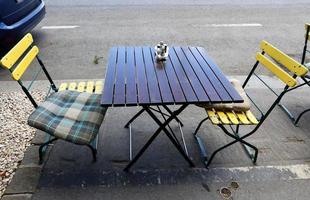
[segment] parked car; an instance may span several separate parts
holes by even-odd
[[[24,35],[31,30],[44,18],[45,14],[45,3],[41,0],[0,0],[0,47],[5,48],[9,48],[13,45]]]

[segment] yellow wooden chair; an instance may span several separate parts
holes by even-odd
[[[310,52],[308,49],[307,44],[310,39],[310,24],[306,22],[305,27],[306,32],[305,37],[304,46],[302,54],[301,64],[308,68],[309,70],[310,66],[310,63],[305,64],[306,60],[306,54]],[[286,106],[280,103],[279,104],[279,105],[282,109],[289,117],[292,122],[297,126],[298,123],[302,116],[306,113],[310,111],[310,109],[306,109],[297,115],[297,117],[293,116],[295,115],[291,113]],[[294,78],[297,77],[301,77],[299,78],[303,81],[303,85],[307,85],[310,86],[307,82],[310,80],[310,75],[306,73],[303,73],[299,74],[294,74]],[[284,88],[287,89],[287,88],[288,87]]]
[[[57,88],[42,61],[38,56],[39,48],[35,45],[33,45],[33,36],[28,32],[0,61],[0,65],[10,71],[12,78],[18,82],[22,89],[36,109],[30,116],[28,120],[28,124],[47,133],[47,137],[45,142],[39,148],[40,161],[41,163],[48,144],[58,139],[60,139],[77,144],[88,146],[92,151],[94,160],[96,160],[98,134],[99,128],[105,115],[107,108],[101,107],[100,104],[100,98],[103,86],[103,81],[96,81],[61,83],[59,88]],[[50,84],[50,87],[45,102],[38,104],[30,93],[34,82],[42,71],[46,76]],[[33,79],[27,86],[21,79],[24,74],[31,64],[36,59],[40,66],[39,70],[33,75]],[[94,120],[90,122],[86,117],[82,119],[74,112],[72,112],[72,108],[85,116],[94,116]],[[45,123],[41,120],[58,121],[57,127],[52,127],[53,123]],[[71,130],[61,126],[62,122],[72,125]],[[53,106],[53,111],[48,107],[53,104],[57,106]],[[41,115],[45,117],[38,117],[39,113]],[[50,115],[45,114],[50,112]],[[90,105],[90,100],[92,100]]]
[[[235,81],[232,81],[235,87],[245,101],[245,103],[237,104],[222,104],[200,105],[204,107],[208,116],[199,123],[194,133],[194,135],[198,144],[206,166],[208,167],[217,153],[222,150],[238,142],[240,142],[250,157],[253,163],[256,163],[258,154],[258,148],[244,140],[252,135],[264,122],[275,107],[280,101],[284,94],[290,91],[302,86],[297,84],[296,77],[295,75],[302,76],[308,72],[308,69],[279,50],[266,41],[261,41],[260,46],[262,52],[256,54],[256,62],[242,86]],[[259,65],[259,64],[263,66],[271,72],[286,85],[285,89],[280,94],[276,96],[276,100],[272,103],[267,112],[263,112],[251,97],[244,90],[248,82],[253,75],[263,82],[270,90],[271,88],[262,78],[255,73],[255,71]],[[209,158],[207,154],[202,140],[198,135],[198,131],[203,123],[208,120],[210,120],[212,124],[218,126],[227,135],[234,140],[214,151]],[[239,130],[240,126],[252,126],[251,131],[239,135]],[[257,119],[252,112],[252,107],[247,106],[250,101],[261,115]],[[230,126],[230,131],[226,128]]]

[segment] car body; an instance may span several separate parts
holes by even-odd
[[[8,47],[12,45],[28,32],[29,32],[44,18],[45,14],[45,5],[43,0],[0,0],[0,46],[4,47]]]

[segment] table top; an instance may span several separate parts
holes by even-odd
[[[199,47],[170,47],[169,52],[169,56],[166,61],[156,61],[155,56],[155,49],[152,47],[114,47],[110,50],[107,69],[101,102],[102,106],[121,106],[154,105],[188,104],[201,103],[220,103],[243,102],[243,100],[219,68],[211,59],[203,48]]]

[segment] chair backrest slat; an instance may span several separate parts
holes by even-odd
[[[281,64],[285,67],[290,71],[298,76],[304,76],[307,72],[308,74],[308,68],[307,68],[300,63],[296,61],[269,43],[265,41],[262,41],[260,45],[260,48],[272,58],[276,61]]]
[[[33,42],[33,38],[31,34],[28,33],[4,56],[1,60],[1,65],[6,68],[9,69],[12,67],[30,46]]]
[[[257,53],[256,56],[257,61],[258,61],[265,67],[269,70],[275,75],[282,81],[286,84],[291,87],[293,87],[297,85],[297,81],[291,75],[286,72],[280,67],[278,66],[265,56],[261,53]]]
[[[37,46],[33,46],[27,53],[23,59],[18,63],[17,67],[13,70],[12,75],[13,79],[15,80],[19,80],[31,63],[39,52],[39,50]]]

